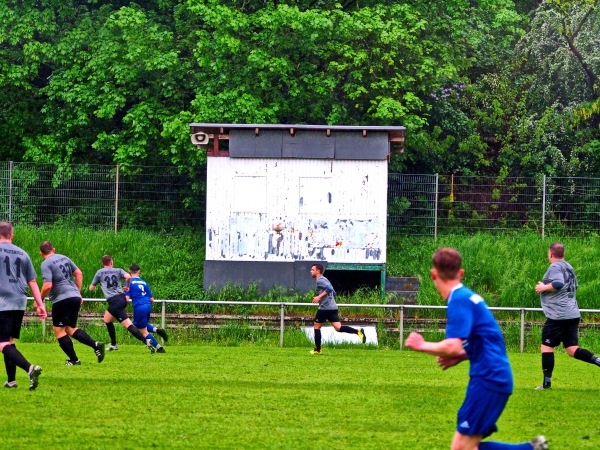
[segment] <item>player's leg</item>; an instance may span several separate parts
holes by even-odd
[[[465,399],[457,414],[457,426],[452,445],[452,450],[509,450],[533,450],[531,442],[514,444],[492,441],[481,442],[483,438],[492,434],[498,430],[496,424],[502,413],[510,396],[508,393],[501,393],[489,390],[478,379],[470,379]]]
[[[17,367],[14,361],[7,356],[8,355],[3,354],[5,366],[7,377],[7,381],[4,385],[4,387],[9,388],[17,388],[16,379],[16,369]]]
[[[72,340],[66,331],[66,327],[72,324],[72,319],[74,306],[70,299],[64,299],[52,304],[52,319],[54,332],[60,347],[67,356],[68,358],[66,362],[67,366],[79,365],[80,363],[75,351]],[[77,305],[74,310],[78,311],[79,299],[77,299]]]
[[[587,349],[579,347],[578,342],[578,331],[580,319],[578,318],[565,321],[565,324],[563,334],[563,343],[569,356],[573,357],[578,360],[595,365],[600,367],[600,358]]]
[[[541,353],[543,380],[543,384],[534,388],[537,390],[547,389],[551,388],[552,376],[555,363],[554,352],[554,348],[561,343],[561,326],[559,322],[549,319],[547,319],[543,326],[541,339],[543,340],[540,347]]]
[[[16,366],[27,372],[30,382],[30,390],[36,389],[38,385],[38,379],[42,371],[41,367],[30,363],[20,352],[16,347],[14,340],[19,338],[24,311],[2,311],[0,314],[0,350],[3,354],[5,361],[5,365],[7,372],[7,376],[16,376]],[[8,359],[8,366],[6,362]]]
[[[321,328],[327,319],[326,320],[327,314],[322,310],[317,310],[314,321],[313,329],[314,333],[314,339],[315,345],[314,349],[309,353],[314,354],[321,354],[321,345],[322,341]]]
[[[366,337],[362,328],[358,329],[345,325],[341,325],[341,323],[338,312],[339,311],[335,310],[330,313],[329,320],[336,331],[336,332],[340,332],[358,335],[359,339],[364,343],[366,342]]]
[[[147,346],[153,354],[155,350],[162,348],[158,342],[148,331],[148,322],[150,317],[151,309],[151,303],[146,304],[138,305],[134,307],[134,313],[133,326],[140,330],[141,334],[144,336],[144,340]],[[165,351],[160,351],[162,354]]]
[[[98,342],[93,339],[83,330],[77,327],[77,323],[81,302],[80,298],[75,297],[68,299],[62,301],[64,302],[68,302],[68,312],[63,323],[65,324],[65,332],[71,337],[81,343],[93,349],[99,363],[103,361],[105,353],[105,344],[102,342]]]
[[[158,334],[166,343],[168,340],[168,334],[167,334],[165,329],[156,327],[156,326],[149,323],[148,322],[148,327],[147,327],[150,333],[154,333]]]
[[[104,324],[106,325],[110,340],[110,344],[107,349],[107,351],[112,351],[118,349],[116,338],[116,333],[113,321],[115,320],[115,317],[107,310],[104,315],[103,320]]]
[[[66,327],[67,334],[81,343],[92,348],[100,364],[103,361],[105,356],[105,342],[96,341],[92,338],[83,330],[78,328]]]
[[[16,370],[17,366],[14,360],[4,353],[4,348],[8,346],[14,345],[14,341],[11,336],[12,330],[12,313],[2,311],[0,314],[0,350],[3,354],[5,369],[7,376],[7,381],[4,385],[5,388],[17,388],[16,379]]]

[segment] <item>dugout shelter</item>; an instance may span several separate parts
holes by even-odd
[[[355,126],[191,123],[191,142],[207,153],[206,236],[204,287],[221,288],[228,284],[247,286],[254,282],[263,293],[279,285],[306,293],[315,287],[309,273],[310,267],[317,262],[326,268],[326,274],[338,291],[363,280],[363,285],[385,289],[386,262],[388,162],[392,152],[403,150],[405,127]]]

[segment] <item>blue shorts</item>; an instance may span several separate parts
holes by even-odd
[[[468,436],[481,435],[485,438],[498,430],[496,424],[508,401],[510,394],[497,392],[490,390],[479,378],[471,378],[468,385],[465,399],[457,414],[457,432]]]
[[[134,307],[133,316],[133,324],[139,329],[147,328],[149,323],[150,317],[152,310],[152,303],[140,305]]]

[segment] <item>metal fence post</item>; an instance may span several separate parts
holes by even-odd
[[[438,206],[439,184],[439,174],[435,173],[435,189],[434,210],[434,240],[437,240],[437,218]]]
[[[280,347],[283,347],[284,343],[284,328],[285,308],[285,304],[281,302],[280,307]]]
[[[520,329],[520,353],[524,353],[524,338],[525,318],[525,310],[522,308],[520,311],[521,320]]]
[[[403,348],[403,344],[404,324],[404,309],[403,305],[400,305],[400,312],[399,333],[399,341],[400,339],[399,345],[399,349],[402,350]]]
[[[114,228],[114,232],[117,233],[118,227],[118,212],[119,190],[119,165],[116,166],[115,189],[115,211]]]
[[[166,304],[164,300],[162,300],[161,303],[161,328],[165,329],[166,321]]]
[[[542,202],[542,239],[546,238],[545,237],[545,220],[546,200],[546,175],[543,175],[543,190],[542,197],[543,195]]]
[[[13,161],[10,161],[10,163],[9,168],[10,166],[9,175],[9,200],[8,198],[9,204],[9,222],[11,223],[13,222],[12,215],[12,201],[13,179],[13,175],[14,165]]]

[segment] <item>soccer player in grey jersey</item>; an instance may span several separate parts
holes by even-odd
[[[58,254],[50,241],[43,241],[40,246],[40,252],[44,260],[41,265],[43,284],[41,292],[42,298],[48,296],[52,303],[52,318],[55,335],[61,348],[68,357],[65,365],[70,366],[81,364],[73,346],[71,337],[93,349],[99,363],[103,361],[105,353],[105,344],[94,340],[82,329],[77,328],[77,321],[80,308],[83,300],[80,292],[83,280],[83,274],[73,261],[66,256]]]
[[[548,258],[551,263],[543,278],[535,287],[535,291],[541,295],[541,305],[546,317],[542,332],[541,352],[542,356],[542,367],[544,378],[543,384],[535,389],[550,389],[554,365],[554,348],[562,342],[569,356],[600,367],[600,359],[588,350],[578,347],[578,328],[580,321],[580,314],[576,298],[576,292],[578,285],[577,279],[572,266],[564,260],[565,249],[563,243],[555,242],[549,246]]]
[[[317,294],[311,302],[320,304],[314,320],[314,332],[315,348],[309,353],[314,354],[321,354],[321,340],[322,342],[321,329],[322,325],[328,320],[337,332],[342,332],[352,334],[357,334],[360,340],[364,343],[366,342],[366,337],[363,329],[356,329],[346,325],[342,326],[339,318],[338,309],[335,299],[335,291],[327,278],[323,275],[324,267],[320,264],[316,264],[311,267],[310,276],[316,279],[316,288]]]
[[[48,316],[36,280],[36,274],[30,257],[24,250],[12,244],[14,236],[13,227],[10,223],[0,222],[0,273],[0,350],[3,354],[8,381],[4,384],[4,388],[16,388],[16,368],[19,367],[28,373],[30,384],[29,390],[34,390],[38,385],[38,379],[42,371],[41,367],[29,363],[16,347],[14,339],[19,339],[22,321],[27,303],[27,286],[31,291],[35,302],[37,314],[43,320]]]
[[[111,343],[107,349],[109,351],[117,350],[116,334],[113,322],[116,319],[135,337],[143,343],[150,350],[151,354],[155,354],[155,349],[149,339],[145,339],[143,335],[137,327],[132,322],[125,310],[127,304],[127,300],[121,285],[121,279],[126,279],[127,290],[131,279],[131,275],[121,268],[113,268],[113,258],[109,255],[103,255],[102,260],[103,268],[97,271],[88,290],[93,291],[99,282],[108,304],[108,307],[103,319],[108,331],[111,341]]]

